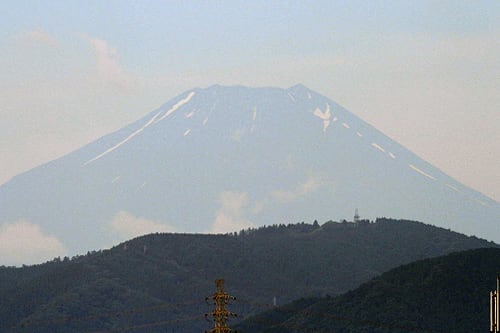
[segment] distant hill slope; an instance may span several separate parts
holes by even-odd
[[[388,333],[427,332],[443,333],[448,332],[463,333],[488,331],[489,317],[489,308],[488,291],[496,289],[496,275],[500,270],[500,248],[483,248],[456,253],[437,258],[422,260],[389,271],[354,290],[335,298],[303,299],[272,311],[261,314],[241,323],[238,328],[241,333],[316,332],[329,332],[344,333],[357,332]]]
[[[499,245],[418,222],[386,219],[379,219],[375,222],[362,225],[342,223],[275,225],[228,235],[179,234],[153,234],[137,238],[110,249],[68,259],[56,260],[45,264],[20,268],[0,268],[0,332],[13,332],[59,332],[120,331],[136,326],[138,332],[163,332],[167,329],[184,332],[203,331],[211,326],[202,316],[211,309],[203,299],[214,292],[214,279],[222,278],[226,279],[226,290],[240,300],[231,306],[231,310],[245,316],[259,312],[276,297],[279,305],[302,297],[336,295],[354,288],[387,270],[419,259],[438,256],[455,251]]]

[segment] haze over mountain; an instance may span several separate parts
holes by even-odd
[[[192,89],[174,98],[156,110],[135,122],[63,157],[20,175],[0,186],[0,222],[13,227],[18,226],[56,237],[50,239],[58,246],[72,254],[111,245],[116,241],[151,231],[208,232],[229,232],[252,226],[304,220],[351,219],[356,207],[366,217],[388,216],[413,219],[500,242],[500,204],[449,177],[331,100],[301,85],[287,89],[271,88],[224,87],[216,85],[205,89]]]

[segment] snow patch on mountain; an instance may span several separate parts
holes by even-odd
[[[83,164],[85,166],[101,158],[115,150],[126,143],[146,129],[149,126],[154,123],[156,119],[161,113],[162,112],[159,112],[153,116],[149,121],[140,128],[131,134],[123,140],[117,144],[106,150],[102,153],[89,160]]]
[[[418,168],[412,164],[409,164],[409,167],[420,174],[430,179],[435,180],[436,180],[436,178],[429,174]]]
[[[475,201],[479,203],[479,204],[483,206],[487,206],[487,203],[482,201],[478,199],[474,199]]]
[[[326,130],[329,126],[331,121],[330,122],[331,114],[330,110],[330,106],[327,102],[325,112],[322,111],[319,107],[314,110],[313,114],[323,120],[323,131],[326,132]]]
[[[191,99],[195,94],[195,92],[190,92],[186,98],[182,99],[177,103],[155,122],[159,122],[166,118],[176,111],[182,106],[189,102]]]
[[[145,130],[149,126],[158,122],[164,119],[177,110],[182,106],[189,102],[189,101],[195,94],[195,92],[190,92],[186,98],[182,99],[177,103],[162,116],[160,117],[162,111],[157,113],[145,124],[137,130],[130,134],[130,135],[120,142],[91,159],[84,163],[83,166],[85,166],[103,157],[117,149],[126,143]],[[156,118],[161,117],[158,119]]]
[[[378,150],[384,153],[386,152],[384,148],[378,144],[374,142],[371,145]]]
[[[455,191],[456,192],[461,193],[461,191],[457,188],[456,187],[446,183],[445,186],[446,186],[451,189]]]

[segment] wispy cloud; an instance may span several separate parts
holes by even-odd
[[[246,213],[245,211],[248,205],[248,194],[244,192],[225,191],[221,193],[219,198],[220,206],[216,213],[216,217],[211,232],[218,233],[232,232],[241,230],[253,226],[253,223],[246,217]]]
[[[120,241],[136,237],[142,235],[157,232],[173,232],[174,230],[171,226],[155,221],[149,220],[143,217],[138,217],[128,212],[124,211],[119,211],[113,218],[110,224],[113,234],[119,237]]]
[[[259,214],[266,210],[265,209],[271,205],[276,204],[284,204],[291,203],[295,201],[299,200],[316,191],[320,189],[325,183],[323,178],[318,175],[309,175],[304,181],[299,183],[294,187],[287,189],[279,189],[273,190],[269,192],[265,195],[263,199],[257,200],[252,206],[251,212],[254,214]]]
[[[99,78],[104,81],[112,84],[121,90],[127,92],[131,90],[134,84],[134,80],[131,74],[124,69],[120,63],[117,50],[106,41],[98,38],[88,38],[88,39],[94,50],[96,58]]]
[[[315,191],[320,187],[322,183],[320,177],[311,176],[303,182],[299,184],[294,188],[287,190],[276,190],[271,192],[270,197],[275,200],[282,203],[286,203],[294,201],[306,195]]]
[[[62,38],[58,39],[41,29],[11,35],[9,43],[0,47],[2,54],[0,58],[0,112],[1,116],[0,149],[10,163],[0,163],[0,184],[17,174],[69,152],[136,119],[138,110],[150,110],[158,105],[160,101],[150,102],[145,96],[155,89],[161,90],[158,86],[149,85],[145,88],[140,87],[141,81],[120,63],[120,53],[109,43],[101,38],[92,38],[86,35],[74,34],[78,39],[70,42]]]
[[[0,265],[11,265],[34,264],[49,260],[55,257],[62,256],[67,253],[65,246],[55,237],[44,233],[39,226],[24,220],[4,224],[0,226]]]
[[[29,43],[45,45],[47,46],[54,47],[58,46],[59,43],[58,43],[57,39],[50,34],[42,30],[38,29],[39,30],[35,30],[27,31],[19,35],[18,39],[23,42],[29,42]]]

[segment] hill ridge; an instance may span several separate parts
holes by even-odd
[[[262,304],[269,304],[275,296],[279,305],[301,297],[312,296],[337,295],[354,288],[373,277],[396,266],[416,260],[466,249],[489,246],[498,247],[496,244],[417,222],[401,220],[379,219],[374,222],[356,227],[353,223],[342,222],[284,224],[225,234],[184,234],[158,233],[142,236],[122,243],[108,250],[94,252],[71,258],[60,258],[45,264],[15,268],[0,267],[0,315],[3,319],[3,325],[10,327],[29,322],[43,322],[53,318],[94,316],[99,313],[122,312],[138,308],[161,308],[163,312],[149,312],[135,316],[106,317],[85,321],[72,320],[67,323],[55,323],[39,328],[39,332],[79,332],[137,325],[157,321],[161,318],[180,318],[179,311],[191,317],[207,312],[203,299],[213,292],[213,281],[217,278],[225,278],[227,291],[243,301],[235,304],[233,310],[243,316],[262,311]],[[207,328],[204,320],[172,323],[171,328],[183,331],[203,330]],[[183,304],[192,300],[191,305],[177,309],[175,304]]]
[[[488,325],[489,302],[488,291],[496,289],[496,275],[500,266],[500,248],[482,248],[458,252],[434,258],[427,258],[397,267],[374,278],[355,289],[336,297],[302,299],[247,319],[236,327],[244,333],[313,332],[337,332],[341,333],[368,332],[376,333],[431,332],[437,333],[454,332],[462,333],[484,331]]]

